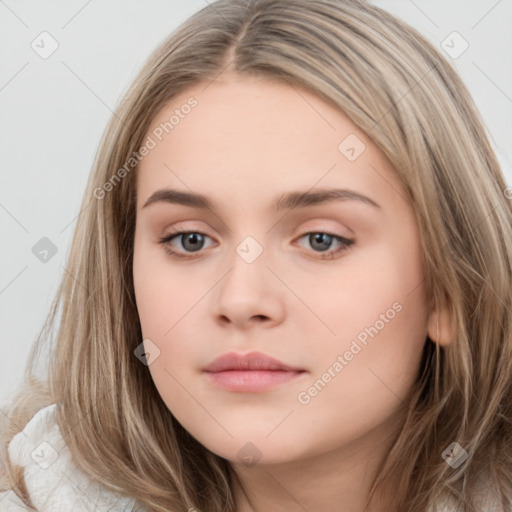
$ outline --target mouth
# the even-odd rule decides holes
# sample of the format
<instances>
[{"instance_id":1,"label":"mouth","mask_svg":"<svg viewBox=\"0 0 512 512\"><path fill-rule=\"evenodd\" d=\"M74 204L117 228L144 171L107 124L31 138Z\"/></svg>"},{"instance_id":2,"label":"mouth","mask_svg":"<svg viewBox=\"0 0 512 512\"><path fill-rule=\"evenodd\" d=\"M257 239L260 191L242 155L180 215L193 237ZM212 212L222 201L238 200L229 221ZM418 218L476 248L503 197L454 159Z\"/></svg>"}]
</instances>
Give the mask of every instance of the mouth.
<instances>
[{"instance_id":1,"label":"mouth","mask_svg":"<svg viewBox=\"0 0 512 512\"><path fill-rule=\"evenodd\" d=\"M258 370L226 370L228 371L212 372L207 373L211 382L215 385L230 391L239 392L259 392L268 390L280 384L293 380L304 373L303 371Z\"/></svg>"},{"instance_id":2,"label":"mouth","mask_svg":"<svg viewBox=\"0 0 512 512\"><path fill-rule=\"evenodd\" d=\"M306 373L305 369L289 365L267 355L257 352L253 352L246 354L239 354L233 352L222 355L202 370L212 385L229 391L240 392L261 392L293 380Z\"/></svg>"}]
</instances>

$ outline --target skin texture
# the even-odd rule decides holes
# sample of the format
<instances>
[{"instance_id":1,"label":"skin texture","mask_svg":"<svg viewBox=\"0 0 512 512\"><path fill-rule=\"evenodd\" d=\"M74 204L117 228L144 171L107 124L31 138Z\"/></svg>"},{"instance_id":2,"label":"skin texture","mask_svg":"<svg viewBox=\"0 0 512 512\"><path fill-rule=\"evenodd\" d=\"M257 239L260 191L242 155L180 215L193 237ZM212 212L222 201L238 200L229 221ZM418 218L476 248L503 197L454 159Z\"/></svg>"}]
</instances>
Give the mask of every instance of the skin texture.
<instances>
[{"instance_id":1,"label":"skin texture","mask_svg":"<svg viewBox=\"0 0 512 512\"><path fill-rule=\"evenodd\" d=\"M235 488L239 511L291 511L300 510L362 512L371 483L400 426L401 408L417 374L427 333L442 344L448 337L444 312L427 310L419 235L412 206L388 159L343 113L306 89L260 78L227 75L213 82L188 88L162 109L147 132L149 136L192 96L199 102L142 160L137 177L137 214L133 270L136 298L143 334L160 352L148 368L162 399L181 424L209 450L231 461L232 468L246 491ZM259 351L305 370L298 378L261 393L235 392L216 388L201 370L214 359L230 350L241 353ZM352 199L274 212L271 205L275 198L288 191L347 187L378 202L380 209ZM204 194L216 205L214 211L161 202L142 208L153 192L164 187ZM381 327L338 372L331 368L359 334L383 317ZM179 235L167 244L190 259L172 257L158 240L176 230L190 231L206 235L197 252ZM340 244L334 238L325 252L307 234L328 232L355 242L329 260ZM355 134L367 148L352 162L337 147L349 134ZM264 251L250 264L237 253L237 248L247 236L253 237ZM297 398L329 369L332 379L305 404ZM392 510L391 493L374 502L369 510ZM253 455L250 464L242 455Z\"/></svg>"}]
</instances>

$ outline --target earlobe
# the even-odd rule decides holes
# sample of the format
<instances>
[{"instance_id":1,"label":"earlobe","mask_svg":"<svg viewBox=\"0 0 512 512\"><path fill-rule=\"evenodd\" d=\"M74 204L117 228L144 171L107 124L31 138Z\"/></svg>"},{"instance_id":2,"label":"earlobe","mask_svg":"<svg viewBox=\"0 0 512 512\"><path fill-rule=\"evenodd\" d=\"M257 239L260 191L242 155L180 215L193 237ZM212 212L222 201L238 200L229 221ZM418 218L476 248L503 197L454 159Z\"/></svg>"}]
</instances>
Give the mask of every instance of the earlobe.
<instances>
[{"instance_id":1,"label":"earlobe","mask_svg":"<svg viewBox=\"0 0 512 512\"><path fill-rule=\"evenodd\" d=\"M429 338L434 342L442 346L447 346L452 342L453 336L448 308L444 308L434 309L429 315L427 331Z\"/></svg>"}]
</instances>

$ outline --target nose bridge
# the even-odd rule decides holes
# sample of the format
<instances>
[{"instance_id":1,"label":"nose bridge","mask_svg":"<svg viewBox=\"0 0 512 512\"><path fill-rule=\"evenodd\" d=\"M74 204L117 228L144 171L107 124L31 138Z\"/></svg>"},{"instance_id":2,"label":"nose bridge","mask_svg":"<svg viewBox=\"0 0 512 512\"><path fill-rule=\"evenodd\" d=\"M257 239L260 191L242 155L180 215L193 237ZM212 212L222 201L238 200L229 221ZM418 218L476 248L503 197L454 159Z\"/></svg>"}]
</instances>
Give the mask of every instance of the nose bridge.
<instances>
[{"instance_id":1,"label":"nose bridge","mask_svg":"<svg viewBox=\"0 0 512 512\"><path fill-rule=\"evenodd\" d=\"M259 295L265 288L269 286L266 275L269 271L266 266L268 262L268 250L264 247L264 243L257 240L256 236L261 240L263 235L249 235L245 235L240 242L233 247L234 251L229 260L230 270L226 278L227 283L225 285L235 293L253 297L257 294Z\"/></svg>"},{"instance_id":2,"label":"nose bridge","mask_svg":"<svg viewBox=\"0 0 512 512\"><path fill-rule=\"evenodd\" d=\"M265 251L262 240L261 244L253 235L248 235L243 238L243 240L237 245L235 250L240 259L241 259L248 265L252 265L255 261L263 259L261 257ZM262 238L263 235L259 235L258 238Z\"/></svg>"},{"instance_id":3,"label":"nose bridge","mask_svg":"<svg viewBox=\"0 0 512 512\"><path fill-rule=\"evenodd\" d=\"M255 201L253 197L238 203L238 210L239 214L235 217L227 220L230 232L229 239L230 253L225 261L231 269L225 279L232 281L241 281L252 288L263 293L271 291L277 280L272 273L280 268L277 248L281 247L279 229L275 229L275 220L271 215L268 219L259 201Z\"/></svg>"},{"instance_id":4,"label":"nose bridge","mask_svg":"<svg viewBox=\"0 0 512 512\"><path fill-rule=\"evenodd\" d=\"M261 240L265 235L265 230L260 230L256 235L245 235L239 243L234 246L234 251L229 261L229 270L220 283L216 296L216 303L214 307L217 315L228 319L235 324L241 326L252 318L265 318L275 320L281 316L283 307L277 295L279 283L267 267L269 252L264 246L265 241ZM267 242L268 237L264 237Z\"/></svg>"},{"instance_id":5,"label":"nose bridge","mask_svg":"<svg viewBox=\"0 0 512 512\"><path fill-rule=\"evenodd\" d=\"M269 249L272 244L271 240L275 233L274 230L269 229L269 224L270 220L266 220L261 205L247 197L237 205L239 214L234 218L227 220L230 228L230 244L233 248L234 252L231 259L231 264L240 263L237 267L245 265L249 267L256 265L258 268L263 265L260 271L264 269L268 272L263 263L265 260L267 263L270 255Z\"/></svg>"}]
</instances>

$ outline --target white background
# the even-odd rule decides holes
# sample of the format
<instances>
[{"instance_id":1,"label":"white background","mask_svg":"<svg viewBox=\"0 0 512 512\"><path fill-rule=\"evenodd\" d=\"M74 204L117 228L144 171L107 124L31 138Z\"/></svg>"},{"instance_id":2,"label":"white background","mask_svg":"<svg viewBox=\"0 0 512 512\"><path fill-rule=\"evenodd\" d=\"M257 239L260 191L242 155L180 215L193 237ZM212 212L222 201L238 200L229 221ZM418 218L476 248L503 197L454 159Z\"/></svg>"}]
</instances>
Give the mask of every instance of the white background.
<instances>
[{"instance_id":1,"label":"white background","mask_svg":"<svg viewBox=\"0 0 512 512\"><path fill-rule=\"evenodd\" d=\"M157 44L190 15L207 4L205 0L135 0L44 1L0 0L0 311L0 401L4 400L20 383L29 349L43 321L64 270L84 188L99 141L111 112L144 61ZM455 30L470 44L466 52L452 61L468 86L482 115L505 172L508 183L512 181L512 0L379 0L372 3L388 10L417 28L443 52L441 43ZM58 50L44 60L30 47L42 31L47 31L58 43ZM45 264L33 255L32 248L43 237L48 237L57 247L57 254Z\"/></svg>"}]
</instances>

